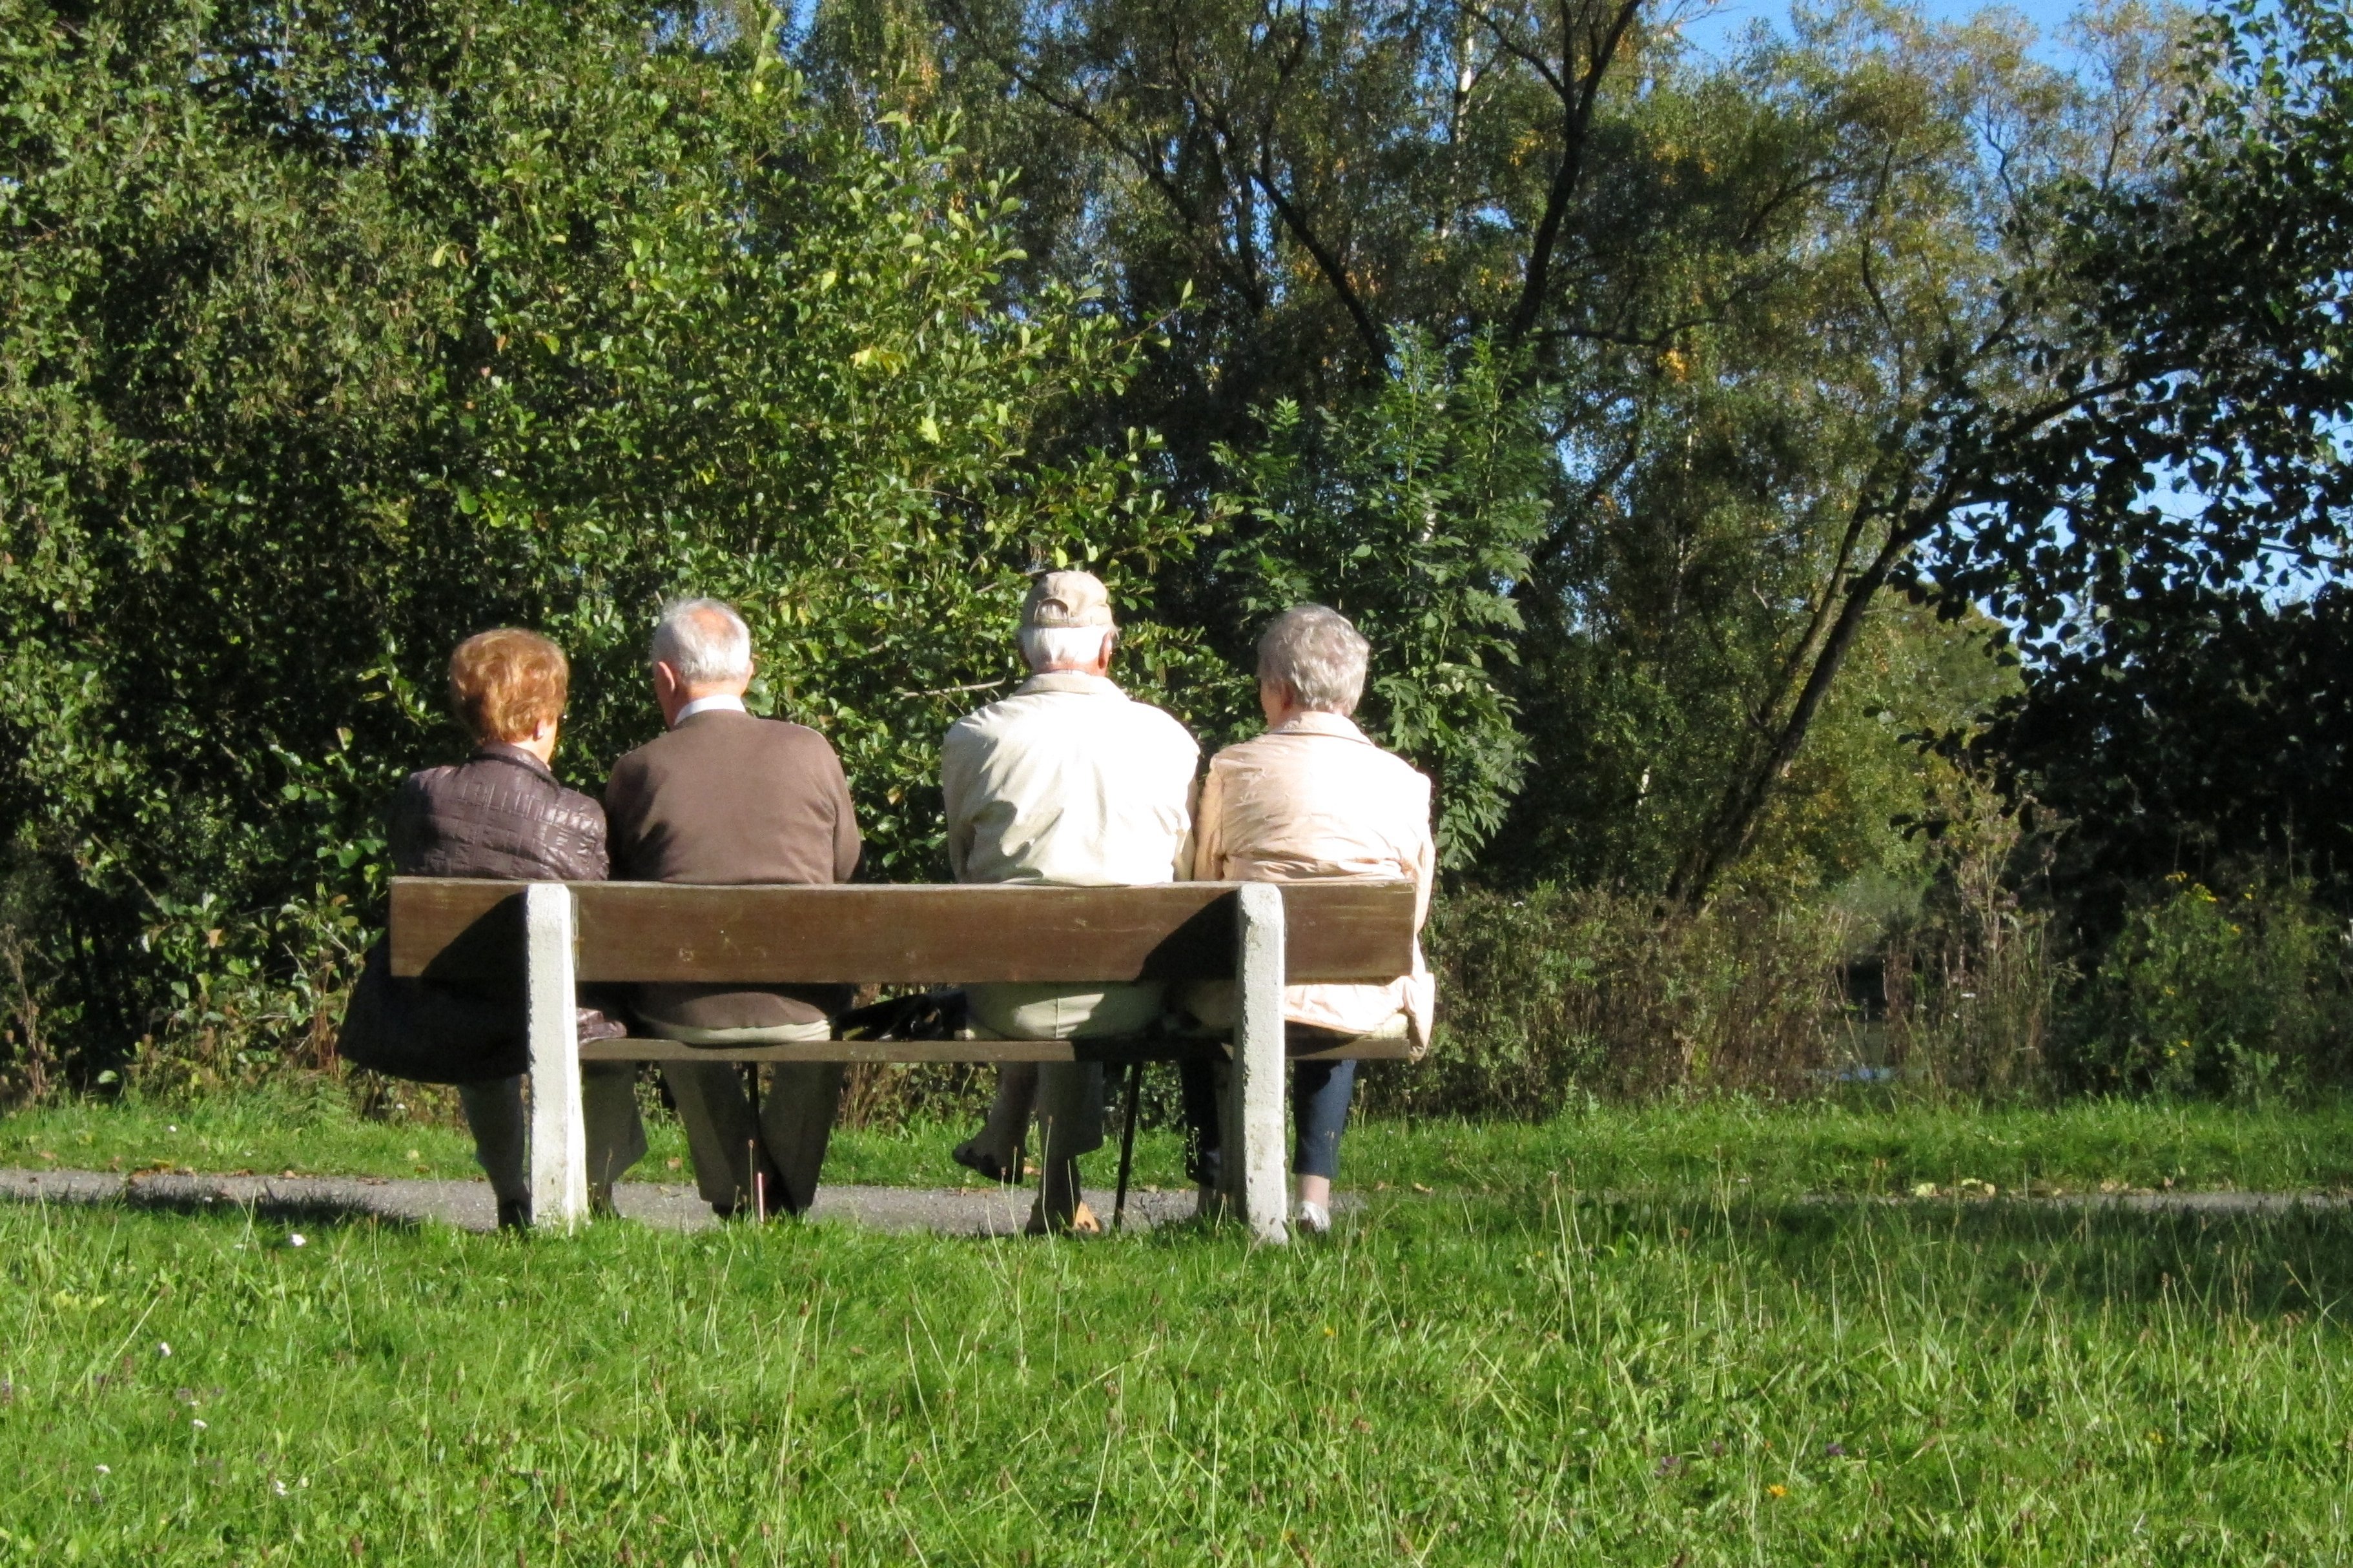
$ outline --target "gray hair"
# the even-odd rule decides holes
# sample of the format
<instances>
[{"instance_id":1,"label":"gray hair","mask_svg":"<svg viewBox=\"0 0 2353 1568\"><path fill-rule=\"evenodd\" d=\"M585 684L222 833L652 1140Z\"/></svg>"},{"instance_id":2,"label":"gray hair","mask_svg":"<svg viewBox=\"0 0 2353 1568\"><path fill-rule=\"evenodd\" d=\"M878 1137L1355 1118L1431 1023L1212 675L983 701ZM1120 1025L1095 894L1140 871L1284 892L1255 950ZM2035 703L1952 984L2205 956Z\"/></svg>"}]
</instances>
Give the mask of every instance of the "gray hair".
<instances>
[{"instance_id":1,"label":"gray hair","mask_svg":"<svg viewBox=\"0 0 2353 1568\"><path fill-rule=\"evenodd\" d=\"M1116 638L1116 628L1106 626L1052 627L1029 626L1020 629L1018 639L1023 656L1033 670L1048 665L1092 664L1106 637Z\"/></svg>"},{"instance_id":2,"label":"gray hair","mask_svg":"<svg viewBox=\"0 0 2353 1568\"><path fill-rule=\"evenodd\" d=\"M1367 673L1369 644L1345 617L1329 607L1307 603L1284 611L1267 626L1257 643L1258 678L1261 683L1287 685L1298 707L1345 716L1353 713L1359 702Z\"/></svg>"},{"instance_id":3,"label":"gray hair","mask_svg":"<svg viewBox=\"0 0 2353 1568\"><path fill-rule=\"evenodd\" d=\"M718 599L697 597L671 601L664 605L650 645L649 662L670 664L683 685L690 687L727 683L748 679L752 667L751 637L746 624L732 606Z\"/></svg>"}]
</instances>

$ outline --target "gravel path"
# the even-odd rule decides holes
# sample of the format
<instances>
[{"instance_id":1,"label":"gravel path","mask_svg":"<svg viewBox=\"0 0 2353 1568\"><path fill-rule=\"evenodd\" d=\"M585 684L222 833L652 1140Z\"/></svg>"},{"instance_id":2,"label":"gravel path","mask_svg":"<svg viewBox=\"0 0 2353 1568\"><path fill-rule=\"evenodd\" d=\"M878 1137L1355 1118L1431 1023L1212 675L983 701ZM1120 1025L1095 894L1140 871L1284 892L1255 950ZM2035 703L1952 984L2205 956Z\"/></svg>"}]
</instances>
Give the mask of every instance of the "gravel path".
<instances>
[{"instance_id":1,"label":"gravel path","mask_svg":"<svg viewBox=\"0 0 2353 1568\"><path fill-rule=\"evenodd\" d=\"M216 1205L249 1206L268 1216L324 1223L362 1217L409 1223L436 1220L479 1231L492 1228L495 1205L483 1181L319 1176L246 1176L0 1168L0 1201L102 1204L194 1212ZM927 1231L954 1236L1018 1235L1029 1211L1030 1193L1000 1188L932 1189L833 1184L820 1189L813 1216L845 1219L887 1231ZM2231 1216L2283 1214L2299 1209L2342 1210L2353 1205L2353 1194L2329 1193L2126 1192L1996 1197L1945 1193L1931 1196L1892 1195L1873 1200L1823 1194L1807 1201L1823 1203L1870 1201L1910 1205L2000 1204L2137 1213ZM708 1228L718 1223L690 1184L622 1184L616 1194L623 1216L657 1227L687 1232ZM1189 1192L1131 1190L1125 1224L1142 1230L1190 1217L1195 1201ZM1113 1194L1090 1189L1086 1199L1108 1226ZM1357 1199L1344 1193L1341 1205L1353 1208Z\"/></svg>"},{"instance_id":2,"label":"gravel path","mask_svg":"<svg viewBox=\"0 0 2353 1568\"><path fill-rule=\"evenodd\" d=\"M84 1204L121 1202L138 1207L195 1211L216 1205L248 1206L274 1217L321 1222L366 1217L409 1223L432 1220L481 1231L493 1228L495 1206L488 1184L481 1181L315 1176L238 1176L169 1173L132 1174L68 1170L0 1169L0 1200ZM818 1218L843 1218L887 1231L925 1230L961 1236L1018 1235L1028 1216L1031 1194L1003 1189L934 1189L837 1185L821 1188L812 1213ZM623 1183L617 1190L616 1204L625 1217L661 1228L689 1231L709 1228L718 1223L691 1185ZM1130 1189L1125 1225L1144 1228L1191 1216L1194 1200L1191 1193ZM1113 1194L1089 1190L1087 1199L1108 1226Z\"/></svg>"}]
</instances>

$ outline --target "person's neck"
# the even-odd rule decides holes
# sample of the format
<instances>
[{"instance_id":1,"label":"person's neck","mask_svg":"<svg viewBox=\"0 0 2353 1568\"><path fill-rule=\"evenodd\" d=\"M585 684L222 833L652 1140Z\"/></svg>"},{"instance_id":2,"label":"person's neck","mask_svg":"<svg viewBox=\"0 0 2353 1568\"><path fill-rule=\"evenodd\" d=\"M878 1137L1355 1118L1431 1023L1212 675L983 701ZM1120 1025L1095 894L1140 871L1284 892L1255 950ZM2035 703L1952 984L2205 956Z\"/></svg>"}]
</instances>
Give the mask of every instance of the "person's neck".
<instances>
[{"instance_id":1,"label":"person's neck","mask_svg":"<svg viewBox=\"0 0 2353 1568\"><path fill-rule=\"evenodd\" d=\"M553 731L543 735L534 734L513 738L501 738L481 742L482 749L500 748L522 753L533 759L543 766L552 769L553 755L556 748L557 737Z\"/></svg>"}]
</instances>

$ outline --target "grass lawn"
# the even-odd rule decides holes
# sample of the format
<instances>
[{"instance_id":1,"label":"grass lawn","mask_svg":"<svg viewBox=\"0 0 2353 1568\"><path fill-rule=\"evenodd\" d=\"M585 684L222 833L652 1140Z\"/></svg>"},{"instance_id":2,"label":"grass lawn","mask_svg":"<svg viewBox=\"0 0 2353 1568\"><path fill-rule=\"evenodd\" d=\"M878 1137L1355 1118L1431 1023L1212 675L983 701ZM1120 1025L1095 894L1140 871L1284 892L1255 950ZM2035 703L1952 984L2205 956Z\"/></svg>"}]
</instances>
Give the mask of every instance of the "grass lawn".
<instances>
[{"instance_id":1,"label":"grass lawn","mask_svg":"<svg viewBox=\"0 0 2353 1568\"><path fill-rule=\"evenodd\" d=\"M2084 1193L2107 1187L2271 1190L2353 1189L2353 1102L2249 1110L2221 1105L2085 1100L2056 1107L1995 1110L1907 1102L1778 1105L1741 1100L1704 1100L1686 1105L1603 1107L1540 1125L1361 1122L1347 1134L1345 1184L1356 1188L1423 1186L1444 1192L1510 1191L1553 1179L1585 1192L1738 1190L1754 1194L1912 1192L1924 1184L1952 1189L1966 1182ZM469 1138L447 1121L361 1119L341 1089L290 1086L176 1104L136 1099L74 1101L0 1117L0 1166L478 1177ZM973 1181L947 1154L971 1127L928 1125L893 1131L838 1131L828 1160L828 1181L951 1186ZM648 1118L650 1152L633 1179L686 1182L686 1147L675 1120L657 1112ZM1166 1187L1185 1184L1176 1137L1147 1128L1137 1139L1137 1181ZM1116 1157L1109 1148L1088 1162L1090 1179L1110 1183Z\"/></svg>"},{"instance_id":2,"label":"grass lawn","mask_svg":"<svg viewBox=\"0 0 2353 1568\"><path fill-rule=\"evenodd\" d=\"M610 1224L567 1241L362 1224L289 1231L237 1216L0 1208L0 1563L2306 1563L2353 1559L2353 1370L2342 1319L2353 1277L2353 1215L2179 1216L1973 1203L1816 1204L1795 1189L2004 1177L2190 1184L2337 1184L2349 1151L2330 1116L2095 1107L2056 1113L1775 1111L1720 1106L1598 1114L1534 1130L1367 1129L1351 1156L1363 1183L1388 1182L1331 1244L1274 1251L1187 1229L1077 1245L887 1237L829 1225L675 1236ZM0 1123L12 1164L23 1140L195 1164L91 1107ZM945 1178L929 1139L848 1138L862 1173ZM356 1159L366 1127L322 1131L313 1147ZM229 1131L185 1108L155 1125L206 1138Z\"/></svg>"}]
</instances>

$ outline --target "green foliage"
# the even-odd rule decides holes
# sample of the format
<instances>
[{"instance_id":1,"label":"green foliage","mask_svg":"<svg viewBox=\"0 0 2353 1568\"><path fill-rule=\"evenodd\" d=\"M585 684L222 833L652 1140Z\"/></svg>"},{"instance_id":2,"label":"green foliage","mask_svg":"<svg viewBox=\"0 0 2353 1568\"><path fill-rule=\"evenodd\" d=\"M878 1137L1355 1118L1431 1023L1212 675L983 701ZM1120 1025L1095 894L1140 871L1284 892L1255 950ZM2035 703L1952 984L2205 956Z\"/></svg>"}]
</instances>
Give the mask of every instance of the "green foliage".
<instances>
[{"instance_id":1,"label":"green foliage","mask_svg":"<svg viewBox=\"0 0 2353 1568\"><path fill-rule=\"evenodd\" d=\"M962 179L952 122L827 121L791 75L674 12L448 2L340 18L202 3L76 12L8 0L0 64L0 226L12 263L0 276L0 837L22 846L11 888L42 893L8 941L33 944L48 1029L107 1056L141 1036L170 1033L197 1077L234 1075L256 1046L318 1047L381 884L379 812L399 775L463 744L438 714L441 661L459 637L492 623L547 627L575 656L567 773L585 786L658 724L640 672L643 639L663 596L710 591L744 603L765 665L754 704L827 729L846 757L878 870L907 878L935 868L935 737L959 711L1015 678L1009 624L1026 568L1069 562L1103 572L1137 623L1126 676L1190 717L1234 688L1195 637L1153 624L1148 584L1199 535L1163 503L1148 435L1043 453L1035 437L1070 400L1114 389L1140 344L1076 287L1002 299L1013 200L1004 184Z\"/></svg>"},{"instance_id":2,"label":"green foliage","mask_svg":"<svg viewBox=\"0 0 2353 1568\"><path fill-rule=\"evenodd\" d=\"M2353 221L2353 16L2340 0L2233 3L2204 17L2185 59L2160 161L2139 181L2066 189L2052 247L2065 260L2052 316L2031 347L2056 372L2062 416L1999 452L1985 507L1952 540L1936 573L1949 605L1987 607L2015 631L2026 655L2026 691L1987 738L1988 752L2019 784L2075 821L2071 883L2091 889L2092 923L2111 928L2120 889L2186 866L2202 875L2248 857L2299 858L2338 878L2353 864L2346 801L2353 748L2348 552L2353 545L2353 475L2345 439L2353 413L2353 333L2344 237Z\"/></svg>"},{"instance_id":3,"label":"green foliage","mask_svg":"<svg viewBox=\"0 0 2353 1568\"><path fill-rule=\"evenodd\" d=\"M1860 933L1836 907L1791 900L1776 906L1729 901L1697 913L1662 916L1651 900L1544 885L1521 895L1460 894L1437 907L1427 942L1440 995L1441 1030L1430 1056L1409 1070L1377 1077L1366 1104L1406 1114L1544 1119L1588 1100L1736 1089L1788 1096L1813 1093L1848 1040L1839 965Z\"/></svg>"},{"instance_id":4,"label":"green foliage","mask_svg":"<svg viewBox=\"0 0 2353 1568\"><path fill-rule=\"evenodd\" d=\"M2082 1068L2105 1084L2171 1095L2257 1095L2342 1079L2353 1057L2353 927L2314 902L2309 883L2295 881L2218 893L2184 874L2174 876L2158 900L2135 911L2104 957L2082 996Z\"/></svg>"},{"instance_id":5,"label":"green foliage","mask_svg":"<svg viewBox=\"0 0 2353 1568\"><path fill-rule=\"evenodd\" d=\"M436 695L448 647L490 623L543 626L575 656L566 777L588 788L655 724L638 666L650 615L681 590L741 601L764 661L754 705L823 727L846 759L880 876L937 874L936 736L1018 675L1007 625L1024 569L1082 563L1105 574L1133 629L1122 676L1214 741L1245 727L1249 632L1295 597L1338 603L1376 642L1367 722L1437 778L1449 865L1498 881L1775 909L1769 921L1909 900L1950 870L1925 841L1962 742L2022 679L1982 656L1994 625L2027 631L2034 690L1994 738L2013 781L2049 786L2087 857L2148 860L2158 844L2334 842L2342 683L2344 14L2327 0L2224 16L2178 56L2178 20L2123 3L2082 19L2083 71L2053 71L2000 16L1947 26L1899 7L1835 8L1703 58L1640 0L1261 12L1228 0L828 4L810 17L682 0L403 0L317 12L262 0L0 1L0 1069L16 1093L127 1065L181 1087L249 1079L277 1049L314 1061L381 893L380 808L400 773L459 751ZM1666 1051L1707 1040L1729 963L1774 975L1753 1081L1782 1084L1834 965L1812 925L1784 956L1617 912L1523 932L1535 968L1572 931L1620 977ZM1921 1056L1956 1085L2066 1047L2040 1039L2066 959L1957 905L1900 931ZM1548 1105L1567 1081L1746 1082L1719 1041L1653 1079L1594 1063L1638 1052L1565 978L1538 1026L1470 985L1463 1103ZM1955 626L1900 602L1929 539L1967 522L1935 564ZM1508 1083L1525 1030L1577 1043L1524 1093ZM1999 970L2007 1022L1957 1005Z\"/></svg>"},{"instance_id":6,"label":"green foliage","mask_svg":"<svg viewBox=\"0 0 2353 1568\"><path fill-rule=\"evenodd\" d=\"M1540 405L1513 388L1510 358L1482 338L1455 374L1427 340L1402 339L1393 374L1362 405L1310 416L1288 400L1268 411L1264 443L1248 450L1219 448L1229 487L1212 516L1231 531L1209 563L1220 602L1250 626L1299 602L1324 602L1350 616L1374 646L1364 721L1369 733L1425 768L1438 783L1438 839L1445 864L1466 865L1497 828L1517 787L1525 747L1498 676L1514 659L1522 617L1510 594L1528 569L1527 548L1540 534L1548 470Z\"/></svg>"},{"instance_id":7,"label":"green foliage","mask_svg":"<svg viewBox=\"0 0 2353 1568\"><path fill-rule=\"evenodd\" d=\"M1827 6L1707 55L1683 44L1672 11L1641 0L1266 7L1239 0L950 0L936 35L905 27L892 0L826 5L799 50L826 77L900 101L950 101L969 114L976 147L1041 175L1015 279L1106 277L1108 306L1136 326L1183 314L1093 426L1165 430L1178 491L1206 506L1271 410L1294 403L1319 446L1302 487L1347 485L1349 454L1323 429L1405 415L1419 343L1495 354L1544 395L1525 411L1541 430L1509 535L1526 559L1507 587L1523 624L1498 635L1514 658L1480 660L1510 708L1515 748L1471 745L1476 817L1517 778L1509 824L1479 833L1485 871L1697 896L1761 850L1773 883L1830 884L1893 852L1884 819L1915 806L1922 776L1894 737L1859 745L1850 665L1902 662L1958 688L1910 691L1939 729L1971 725L1982 680L1936 652L1973 634L1881 614L1909 583L1911 552L1950 513L1946 483L1975 453L1944 441L1943 405L1960 387L2021 407L2050 390L2021 329L2037 316L2053 188L2138 177L2168 96L2168 17L2126 3L2083 18L2079 73L2042 64L2021 21L1999 11L1948 24L1903 5ZM1187 605L1228 605L1214 552L1167 574Z\"/></svg>"}]
</instances>

